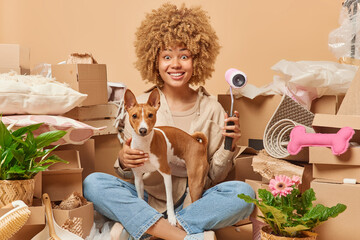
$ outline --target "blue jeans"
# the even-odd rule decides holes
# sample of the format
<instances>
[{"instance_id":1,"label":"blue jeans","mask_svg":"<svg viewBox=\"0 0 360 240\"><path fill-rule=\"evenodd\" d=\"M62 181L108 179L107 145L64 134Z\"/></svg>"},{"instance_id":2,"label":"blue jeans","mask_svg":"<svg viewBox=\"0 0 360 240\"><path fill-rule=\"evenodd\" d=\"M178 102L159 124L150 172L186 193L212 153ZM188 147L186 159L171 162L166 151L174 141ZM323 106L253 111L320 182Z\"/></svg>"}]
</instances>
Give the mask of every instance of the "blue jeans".
<instances>
[{"instance_id":1,"label":"blue jeans","mask_svg":"<svg viewBox=\"0 0 360 240\"><path fill-rule=\"evenodd\" d=\"M160 219L163 215L147 204L148 195L145 190L144 200L137 197L137 193L134 185L109 174L101 173L91 173L83 182L85 198L93 203L96 211L112 220L120 222L133 238L138 239L154 224ZM254 208L253 204L249 204L237 197L238 194L243 193L255 198L255 194L252 188L246 183L239 181L230 181L221 183L205 191L200 199L183 209L182 205L176 208L176 217L178 221L188 234L193 234L201 232L205 230L217 229L232 225L241 220L246 218L250 215Z\"/></svg>"}]
</instances>

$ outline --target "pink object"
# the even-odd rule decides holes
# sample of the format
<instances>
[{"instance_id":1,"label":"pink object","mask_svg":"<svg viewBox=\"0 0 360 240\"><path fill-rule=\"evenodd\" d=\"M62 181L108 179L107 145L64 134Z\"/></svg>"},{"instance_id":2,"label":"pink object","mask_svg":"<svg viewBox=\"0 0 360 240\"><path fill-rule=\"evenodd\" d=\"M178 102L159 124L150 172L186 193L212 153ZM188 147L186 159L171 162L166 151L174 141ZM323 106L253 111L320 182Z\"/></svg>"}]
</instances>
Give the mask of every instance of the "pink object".
<instances>
[{"instance_id":1,"label":"pink object","mask_svg":"<svg viewBox=\"0 0 360 240\"><path fill-rule=\"evenodd\" d=\"M290 132L290 141L287 147L288 152L292 155L296 155L304 147L312 146L331 147L333 155L339 155L343 154L347 150L349 146L349 142L355 132L351 127L343 127L335 134L310 133L306 133L305 126L297 126Z\"/></svg>"},{"instance_id":2,"label":"pink object","mask_svg":"<svg viewBox=\"0 0 360 240\"><path fill-rule=\"evenodd\" d=\"M33 131L35 137L44 132L56 130L63 130L67 131L66 135L57 142L52 143L53 146L58 144L62 145L69 144L82 144L99 131L105 128L105 127L96 128L76 120L65 117L60 116L42 115L17 115L11 116L2 116L2 120L5 125L15 124L13 128L27 126L32 124L43 123L38 130Z\"/></svg>"},{"instance_id":3,"label":"pink object","mask_svg":"<svg viewBox=\"0 0 360 240\"><path fill-rule=\"evenodd\" d=\"M271 192L273 195L275 197L279 195L280 196L284 196L284 197L291 193L292 189L293 190L292 186L293 184L292 179L284 175L278 175L280 176L275 176L275 179L271 179L269 184L269 188L272 190Z\"/></svg>"}]
</instances>

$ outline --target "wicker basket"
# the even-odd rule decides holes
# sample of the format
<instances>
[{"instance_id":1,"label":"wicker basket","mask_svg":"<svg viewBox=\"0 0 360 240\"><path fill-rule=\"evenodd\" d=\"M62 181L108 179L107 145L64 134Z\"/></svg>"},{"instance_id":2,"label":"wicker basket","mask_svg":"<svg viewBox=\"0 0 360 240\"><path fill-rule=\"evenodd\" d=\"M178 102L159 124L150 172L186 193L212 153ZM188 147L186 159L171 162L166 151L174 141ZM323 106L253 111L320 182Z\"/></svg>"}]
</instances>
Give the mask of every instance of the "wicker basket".
<instances>
[{"instance_id":1,"label":"wicker basket","mask_svg":"<svg viewBox=\"0 0 360 240\"><path fill-rule=\"evenodd\" d=\"M34 192L35 180L33 179L29 179L25 180L0 180L0 207L2 207L9 203L10 203L16 200L20 200L25 201L23 202L29 206L31 206L32 205Z\"/></svg>"},{"instance_id":2,"label":"wicker basket","mask_svg":"<svg viewBox=\"0 0 360 240\"><path fill-rule=\"evenodd\" d=\"M312 232L307 231L303 231L304 237L286 237L278 236L271 234L272 230L269 226L265 226L260 230L261 236L261 240L316 240L317 236L317 234Z\"/></svg>"}]
</instances>

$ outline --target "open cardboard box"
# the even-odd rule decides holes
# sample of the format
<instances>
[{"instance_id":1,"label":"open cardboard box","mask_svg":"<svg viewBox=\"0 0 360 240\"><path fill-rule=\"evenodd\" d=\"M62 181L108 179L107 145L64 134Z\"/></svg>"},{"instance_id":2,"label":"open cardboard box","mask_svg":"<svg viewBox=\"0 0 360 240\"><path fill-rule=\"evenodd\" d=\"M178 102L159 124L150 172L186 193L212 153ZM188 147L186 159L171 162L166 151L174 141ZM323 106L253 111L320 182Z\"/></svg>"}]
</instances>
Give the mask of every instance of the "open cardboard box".
<instances>
[{"instance_id":1,"label":"open cardboard box","mask_svg":"<svg viewBox=\"0 0 360 240\"><path fill-rule=\"evenodd\" d=\"M84 180L89 174L95 172L95 159L96 161L95 154L95 140L93 139L89 139L84 143L80 145L69 144L63 145L58 147L57 150L74 150L79 152L80 160L81 164L81 168L83 168L82 176Z\"/></svg>"},{"instance_id":2,"label":"open cardboard box","mask_svg":"<svg viewBox=\"0 0 360 240\"><path fill-rule=\"evenodd\" d=\"M51 200L54 201L59 201L63 200L73 192L77 192L83 195L82 188L82 173L83 169L81 167L79 152L75 150L57 150L59 151L54 151L50 154L55 154L61 158L68 161L70 164L61 163L57 163L48 168L48 170L42 172L42 189L43 193L48 193Z\"/></svg>"},{"instance_id":3,"label":"open cardboard box","mask_svg":"<svg viewBox=\"0 0 360 240\"><path fill-rule=\"evenodd\" d=\"M52 75L57 81L69 84L69 86L75 90L88 95L86 99L81 103L81 106L85 106L101 104L106 104L108 101L107 78L106 64L60 64L58 65L52 65Z\"/></svg>"},{"instance_id":4,"label":"open cardboard box","mask_svg":"<svg viewBox=\"0 0 360 240\"><path fill-rule=\"evenodd\" d=\"M357 182L360 182L360 146L350 146L346 152L338 156L332 154L331 148L321 147L309 147L310 158L309 162L313 164L313 177L316 178L327 179L342 182L344 178L351 178L356 179ZM335 133L343 127L352 127L355 131L354 137L350 140L351 142L360 143L360 116L354 115L338 115L316 114L313 121L313 127L317 133Z\"/></svg>"},{"instance_id":5,"label":"open cardboard box","mask_svg":"<svg viewBox=\"0 0 360 240\"><path fill-rule=\"evenodd\" d=\"M94 222L94 212L93 203L89 201L86 205L70 210L53 209L54 218L56 222L59 226L63 225L67 219L71 219L75 217L80 218L82 218L83 237L86 238L90 233L92 226Z\"/></svg>"},{"instance_id":6,"label":"open cardboard box","mask_svg":"<svg viewBox=\"0 0 360 240\"><path fill-rule=\"evenodd\" d=\"M278 95L273 95L271 96L258 96L253 99L242 97L234 100L233 109L238 111L240 115L240 125L242 136L240 140L240 145L249 146L257 150L264 149L262 144L264 132L267 124L281 102L282 96ZM314 113L336 114L337 111L344 96L326 95L314 100L310 110ZM218 94L218 101L228 113L230 110L231 102L231 98L229 94Z\"/></svg>"},{"instance_id":7,"label":"open cardboard box","mask_svg":"<svg viewBox=\"0 0 360 240\"><path fill-rule=\"evenodd\" d=\"M30 206L29 209L31 211L31 215L26 223L10 240L25 240L30 239L43 229L45 226L45 208L42 204L40 199L34 199L33 204L33 206ZM4 215L5 213L9 211L14 208L1 208L0 211L0 216Z\"/></svg>"},{"instance_id":8,"label":"open cardboard box","mask_svg":"<svg viewBox=\"0 0 360 240\"><path fill-rule=\"evenodd\" d=\"M315 232L319 234L317 240L338 240L342 239L351 240L355 240L359 239L360 231L358 217L360 214L360 207L359 203L360 195L360 184L344 184L327 182L319 180L314 180L311 184L311 186L314 190L316 194L316 204L322 204L328 207L334 206L338 203L346 204L347 208L343 213L339 214L336 218L332 218L315 228Z\"/></svg>"},{"instance_id":9,"label":"open cardboard box","mask_svg":"<svg viewBox=\"0 0 360 240\"><path fill-rule=\"evenodd\" d=\"M253 171L252 162L253 158L257 153L257 151L251 148L246 146L242 146L240 149L241 154L235 159L234 160L234 165L233 167L226 178L225 181L233 181L231 180L245 181L245 179L260 180L262 179L261 175Z\"/></svg>"}]
</instances>

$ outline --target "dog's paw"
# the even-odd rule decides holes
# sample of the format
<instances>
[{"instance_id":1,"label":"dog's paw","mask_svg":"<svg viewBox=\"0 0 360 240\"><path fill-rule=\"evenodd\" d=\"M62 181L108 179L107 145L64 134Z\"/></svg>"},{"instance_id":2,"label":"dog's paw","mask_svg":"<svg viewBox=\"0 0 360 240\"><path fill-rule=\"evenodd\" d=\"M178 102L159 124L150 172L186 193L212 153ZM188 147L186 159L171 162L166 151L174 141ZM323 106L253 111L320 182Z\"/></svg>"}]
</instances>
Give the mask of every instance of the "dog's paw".
<instances>
[{"instance_id":1,"label":"dog's paw","mask_svg":"<svg viewBox=\"0 0 360 240\"><path fill-rule=\"evenodd\" d=\"M176 226L176 218L173 214L173 216L168 216L168 220L169 222L172 226Z\"/></svg>"}]
</instances>

